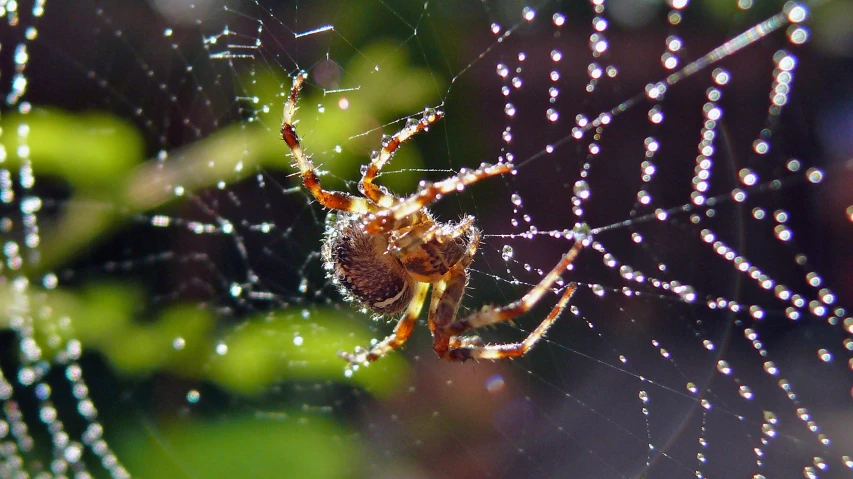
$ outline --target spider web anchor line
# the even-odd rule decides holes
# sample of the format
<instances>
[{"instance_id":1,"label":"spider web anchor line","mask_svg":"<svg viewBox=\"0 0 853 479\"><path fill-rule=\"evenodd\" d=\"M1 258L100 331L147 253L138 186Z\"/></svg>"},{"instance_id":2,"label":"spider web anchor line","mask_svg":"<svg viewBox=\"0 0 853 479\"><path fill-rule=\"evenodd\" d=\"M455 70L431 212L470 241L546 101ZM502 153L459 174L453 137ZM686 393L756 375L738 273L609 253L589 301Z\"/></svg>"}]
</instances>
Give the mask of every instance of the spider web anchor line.
<instances>
[{"instance_id":1,"label":"spider web anchor line","mask_svg":"<svg viewBox=\"0 0 853 479\"><path fill-rule=\"evenodd\" d=\"M333 25L326 25L314 29L303 32L298 33L294 33L294 38L299 38L311 35L335 30Z\"/></svg>"}]
</instances>

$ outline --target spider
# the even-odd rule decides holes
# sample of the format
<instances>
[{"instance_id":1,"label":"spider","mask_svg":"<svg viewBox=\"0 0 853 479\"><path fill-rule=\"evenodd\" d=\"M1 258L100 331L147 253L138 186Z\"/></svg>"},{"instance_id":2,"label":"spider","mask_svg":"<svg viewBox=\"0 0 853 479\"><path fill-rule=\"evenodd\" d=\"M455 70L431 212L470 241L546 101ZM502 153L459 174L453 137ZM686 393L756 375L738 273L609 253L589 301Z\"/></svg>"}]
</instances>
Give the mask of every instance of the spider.
<instances>
[{"instance_id":1,"label":"spider","mask_svg":"<svg viewBox=\"0 0 853 479\"><path fill-rule=\"evenodd\" d=\"M410 119L404 128L385 140L382 148L364 169L358 187L361 197L342 192L323 189L309 156L305 154L295 130L296 102L308 73L301 71L294 78L292 88L284 107L281 133L300 171L303 184L323 207L339 212L328 216L322 254L329 278L342 289L344 297L382 315L402 314L392 334L368 348L359 347L352 353L338 352L351 366L374 361L404 344L411 334L432 285L428 322L433 339L433 349L440 358L451 361L463 361L474 358L497 359L523 356L542 338L564 309L576 290L574 282L566 287L557 303L538 327L520 343L486 344L477 336L462 336L470 330L497 323L510 321L533 308L570 265L588 240L586 228L576 228L574 245L562 258L559 263L520 299L502 307L486 306L462 319L455 319L468 281L468 269L478 249L481 236L471 215L456 223L438 222L425 207L443 196L490 177L515 172L510 163L484 164L474 170L461 169L458 174L442 181L429 184L422 182L418 191L407 198L398 198L373 181L401 144L429 127L444 115L439 110L427 109L420 120Z\"/></svg>"}]
</instances>

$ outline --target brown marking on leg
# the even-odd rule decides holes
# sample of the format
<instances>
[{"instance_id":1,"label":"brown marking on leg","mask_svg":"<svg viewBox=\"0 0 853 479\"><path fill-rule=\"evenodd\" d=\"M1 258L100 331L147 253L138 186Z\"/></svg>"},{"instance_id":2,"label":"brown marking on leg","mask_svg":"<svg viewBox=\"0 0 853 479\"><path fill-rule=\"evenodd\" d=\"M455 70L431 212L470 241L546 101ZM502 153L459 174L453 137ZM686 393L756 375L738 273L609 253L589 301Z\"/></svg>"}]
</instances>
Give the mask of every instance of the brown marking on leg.
<instances>
[{"instance_id":1,"label":"brown marking on leg","mask_svg":"<svg viewBox=\"0 0 853 479\"><path fill-rule=\"evenodd\" d=\"M428 317L428 325L433 338L434 350L439 351L447 351L449 348L449 337L445 335L439 338L437 335L442 334L437 331L434 320L436 310L444 293L446 287L446 283L443 279L433 284Z\"/></svg>"},{"instance_id":2,"label":"brown marking on leg","mask_svg":"<svg viewBox=\"0 0 853 479\"><path fill-rule=\"evenodd\" d=\"M434 310L431 315L431 321L434 327L433 340L433 347L437 355L444 359L455 360L447 355L450 346L451 335L446 333L446 327L452 322L456 315L458 309L468 281L467 270L459 264L447 273L446 286L444 292L438 300Z\"/></svg>"}]
</instances>

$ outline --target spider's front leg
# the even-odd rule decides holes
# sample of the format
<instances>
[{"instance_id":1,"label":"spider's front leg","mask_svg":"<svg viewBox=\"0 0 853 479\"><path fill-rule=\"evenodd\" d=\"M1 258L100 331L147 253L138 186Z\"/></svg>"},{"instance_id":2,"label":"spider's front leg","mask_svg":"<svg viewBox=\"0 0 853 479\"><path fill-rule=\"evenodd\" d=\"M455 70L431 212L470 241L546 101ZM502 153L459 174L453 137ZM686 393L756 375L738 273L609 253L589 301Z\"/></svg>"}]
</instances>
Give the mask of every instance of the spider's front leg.
<instances>
[{"instance_id":1,"label":"spider's front leg","mask_svg":"<svg viewBox=\"0 0 853 479\"><path fill-rule=\"evenodd\" d=\"M426 298L429 287L428 283L418 283L416 292L405 314L399 321L393 333L380 342L371 347L369 350L361 347L356 348L353 354L340 351L338 355L347 361L351 366L375 361L394 349L401 347L408 339L415 326L416 322Z\"/></svg>"},{"instance_id":2,"label":"spider's front leg","mask_svg":"<svg viewBox=\"0 0 853 479\"><path fill-rule=\"evenodd\" d=\"M428 185L423 186L421 190L406 198L399 201L389 208L381 210L369 216L365 226L366 231L372 234L378 234L400 229L422 220L418 216L419 211L444 195L460 191L466 187L483 179L516 171L512 164L500 163L495 165L483 164L475 170L462 169L456 176Z\"/></svg>"},{"instance_id":3,"label":"spider's front leg","mask_svg":"<svg viewBox=\"0 0 853 479\"><path fill-rule=\"evenodd\" d=\"M378 205L386 208L392 206L396 201L395 197L385 193L377 186L373 182L376 176L392 157L401 144L424 130L444 116L442 111L431 109L426 109L420 121L410 118L405 127L396 133L383 143L383 148L373 157L372 161L365 171L358 185L359 191Z\"/></svg>"},{"instance_id":4,"label":"spider's front leg","mask_svg":"<svg viewBox=\"0 0 853 479\"><path fill-rule=\"evenodd\" d=\"M357 213L367 213L375 210L375 206L370 204L366 199L350 195L346 193L335 191L329 191L322 188L320 181L315 172L315 168L309 157L305 153L302 147L300 139L295 130L296 123L295 114L298 109L296 105L299 93L307 76L307 72L301 71L294 77L292 89L284 106L281 133L283 139L290 149L302 176L303 184L322 205L327 208Z\"/></svg>"}]
</instances>

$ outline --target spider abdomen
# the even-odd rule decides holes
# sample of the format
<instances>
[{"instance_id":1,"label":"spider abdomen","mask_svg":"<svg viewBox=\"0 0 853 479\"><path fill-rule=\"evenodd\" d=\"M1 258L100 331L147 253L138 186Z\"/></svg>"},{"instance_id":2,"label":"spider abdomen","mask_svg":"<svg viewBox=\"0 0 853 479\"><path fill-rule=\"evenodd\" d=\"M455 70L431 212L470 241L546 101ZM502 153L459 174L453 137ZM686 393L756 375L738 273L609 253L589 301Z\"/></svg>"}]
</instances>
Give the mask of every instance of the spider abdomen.
<instances>
[{"instance_id":1,"label":"spider abdomen","mask_svg":"<svg viewBox=\"0 0 853 479\"><path fill-rule=\"evenodd\" d=\"M383 235L374 235L365 231L357 216L342 213L329 218L323 250L323 257L328 271L333 280L342 288L345 297L358 302L377 313L386 314L394 314L403 311L411 301L414 293L416 282L406 271L402 264L388 252L387 238Z\"/></svg>"}]
</instances>

